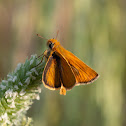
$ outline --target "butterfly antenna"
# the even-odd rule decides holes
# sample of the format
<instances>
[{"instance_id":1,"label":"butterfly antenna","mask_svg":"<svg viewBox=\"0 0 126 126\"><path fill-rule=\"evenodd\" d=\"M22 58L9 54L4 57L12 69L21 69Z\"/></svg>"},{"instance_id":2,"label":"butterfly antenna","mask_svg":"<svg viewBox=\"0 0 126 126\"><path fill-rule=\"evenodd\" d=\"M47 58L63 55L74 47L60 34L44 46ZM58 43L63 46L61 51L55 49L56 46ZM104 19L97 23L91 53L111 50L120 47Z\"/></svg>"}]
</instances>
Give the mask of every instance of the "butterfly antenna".
<instances>
[{"instance_id":1,"label":"butterfly antenna","mask_svg":"<svg viewBox=\"0 0 126 126\"><path fill-rule=\"evenodd\" d=\"M57 39L59 33L59 29L57 32L56 39Z\"/></svg>"},{"instance_id":2,"label":"butterfly antenna","mask_svg":"<svg viewBox=\"0 0 126 126\"><path fill-rule=\"evenodd\" d=\"M43 39L48 40L48 39L43 37L38 34L36 34L37 36Z\"/></svg>"}]
</instances>

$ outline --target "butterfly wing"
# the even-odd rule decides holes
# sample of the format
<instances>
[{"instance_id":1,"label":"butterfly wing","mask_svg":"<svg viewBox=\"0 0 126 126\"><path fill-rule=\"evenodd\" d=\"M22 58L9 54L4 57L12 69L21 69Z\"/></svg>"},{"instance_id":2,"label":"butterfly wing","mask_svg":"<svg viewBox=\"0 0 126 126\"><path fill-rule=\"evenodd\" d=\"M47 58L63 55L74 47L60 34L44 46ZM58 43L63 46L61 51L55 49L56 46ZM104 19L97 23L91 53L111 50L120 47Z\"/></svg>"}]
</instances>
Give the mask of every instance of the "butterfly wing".
<instances>
[{"instance_id":1,"label":"butterfly wing","mask_svg":"<svg viewBox=\"0 0 126 126\"><path fill-rule=\"evenodd\" d=\"M58 54L58 56L54 53L56 52L52 53L50 57L49 57L43 73L42 80L45 86L46 87L52 90L58 89L61 88L64 90L66 89L70 89L75 85L76 81L73 73L69 64L62 56L63 55Z\"/></svg>"},{"instance_id":2,"label":"butterfly wing","mask_svg":"<svg viewBox=\"0 0 126 126\"><path fill-rule=\"evenodd\" d=\"M67 60L60 54L58 54L58 56L56 55L58 53L55 53L56 58L57 56L58 58L59 57L60 61L59 59L60 63L59 61L59 67L61 79L62 85L64 88L68 90L69 89L70 89L75 85L76 81L73 71L72 71L70 66Z\"/></svg>"},{"instance_id":3,"label":"butterfly wing","mask_svg":"<svg viewBox=\"0 0 126 126\"><path fill-rule=\"evenodd\" d=\"M63 56L66 60L67 62L68 60L69 65L70 65L75 77L76 81L76 83L83 83L85 84L90 83L95 80L97 79L98 75L94 70L87 65L74 55L70 52L65 49L61 46L57 48L55 48L55 49L57 53Z\"/></svg>"},{"instance_id":4,"label":"butterfly wing","mask_svg":"<svg viewBox=\"0 0 126 126\"><path fill-rule=\"evenodd\" d=\"M61 86L60 78L60 74L58 65L58 61L59 59L54 58L56 57L50 56L48 59L48 60L44 69L44 71L42 77L42 81L45 87L46 87L52 90L59 89Z\"/></svg>"}]
</instances>

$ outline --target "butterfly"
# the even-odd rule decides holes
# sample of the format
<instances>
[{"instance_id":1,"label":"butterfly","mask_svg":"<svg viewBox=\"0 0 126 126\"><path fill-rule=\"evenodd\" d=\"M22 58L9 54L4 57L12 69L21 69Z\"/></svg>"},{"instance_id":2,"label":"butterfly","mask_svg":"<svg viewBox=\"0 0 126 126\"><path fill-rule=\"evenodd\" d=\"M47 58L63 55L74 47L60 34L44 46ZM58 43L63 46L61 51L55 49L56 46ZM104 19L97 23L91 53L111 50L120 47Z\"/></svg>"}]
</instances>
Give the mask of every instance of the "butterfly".
<instances>
[{"instance_id":1,"label":"butterfly","mask_svg":"<svg viewBox=\"0 0 126 126\"><path fill-rule=\"evenodd\" d=\"M46 59L47 60L42 76L42 81L45 87L51 90L56 90L60 89L60 94L62 95L66 95L66 90L70 90L75 86L84 84L88 84L92 82L98 78L98 73L96 72L82 61L73 54L67 50L63 48L58 40L53 38L54 39L49 39L47 42L48 49L43 53L43 55ZM39 37L43 38L43 37L37 34Z\"/></svg>"}]
</instances>

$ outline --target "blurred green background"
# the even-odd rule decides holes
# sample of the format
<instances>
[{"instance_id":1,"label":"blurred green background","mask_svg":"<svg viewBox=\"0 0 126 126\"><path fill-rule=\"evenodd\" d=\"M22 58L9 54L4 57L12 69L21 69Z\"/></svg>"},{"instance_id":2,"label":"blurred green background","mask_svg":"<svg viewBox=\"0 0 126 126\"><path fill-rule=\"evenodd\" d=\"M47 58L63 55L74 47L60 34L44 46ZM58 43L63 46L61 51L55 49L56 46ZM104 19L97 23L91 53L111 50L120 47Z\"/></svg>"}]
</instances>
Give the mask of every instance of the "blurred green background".
<instances>
[{"instance_id":1,"label":"blurred green background","mask_svg":"<svg viewBox=\"0 0 126 126\"><path fill-rule=\"evenodd\" d=\"M70 91L68 91L66 96L60 96L58 91L51 91L47 89L42 85L42 92L40 96L40 101L35 101L33 105L30 109L27 115L33 118L34 122L34 126L126 126L126 88L125 84L126 76L126 1L124 0L50 0L1 0L0 3L0 78L3 79L6 77L7 73L13 71L19 62L24 62L26 58L33 54L41 55L46 48L46 41L36 36L37 33L49 39L54 37L55 39L57 30L59 30L58 39L65 48L73 53L100 74L100 78L92 84L84 86L79 86L75 87Z\"/></svg>"}]
</instances>

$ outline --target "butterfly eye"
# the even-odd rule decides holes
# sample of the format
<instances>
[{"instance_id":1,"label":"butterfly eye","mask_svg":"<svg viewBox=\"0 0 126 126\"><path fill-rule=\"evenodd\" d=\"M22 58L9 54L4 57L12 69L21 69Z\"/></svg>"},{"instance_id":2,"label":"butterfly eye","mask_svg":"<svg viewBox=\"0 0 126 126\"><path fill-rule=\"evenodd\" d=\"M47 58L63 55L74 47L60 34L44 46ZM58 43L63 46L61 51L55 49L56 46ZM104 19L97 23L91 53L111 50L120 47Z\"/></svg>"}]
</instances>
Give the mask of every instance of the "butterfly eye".
<instances>
[{"instance_id":1,"label":"butterfly eye","mask_svg":"<svg viewBox=\"0 0 126 126\"><path fill-rule=\"evenodd\" d=\"M50 42L49 44L49 48L52 49L54 45L54 43Z\"/></svg>"}]
</instances>

